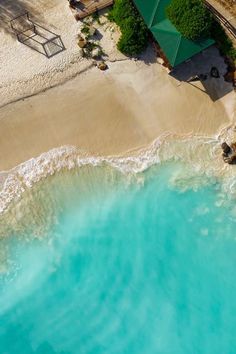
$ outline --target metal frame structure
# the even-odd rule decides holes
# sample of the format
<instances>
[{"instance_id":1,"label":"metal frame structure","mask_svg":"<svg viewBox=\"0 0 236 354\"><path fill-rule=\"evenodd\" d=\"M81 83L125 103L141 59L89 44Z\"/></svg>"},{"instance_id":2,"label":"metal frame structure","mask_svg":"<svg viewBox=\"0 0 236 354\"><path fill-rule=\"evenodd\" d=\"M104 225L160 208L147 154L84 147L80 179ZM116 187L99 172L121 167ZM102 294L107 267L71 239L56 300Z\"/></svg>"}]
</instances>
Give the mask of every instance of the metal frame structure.
<instances>
[{"instance_id":1,"label":"metal frame structure","mask_svg":"<svg viewBox=\"0 0 236 354\"><path fill-rule=\"evenodd\" d=\"M48 58L50 58L55 55L66 49L62 41L60 36L38 24L32 21L28 12L26 12L12 19L10 22L11 27L15 34L19 42L24 44L30 47L40 53L44 55ZM51 53L50 51L50 47L53 47L54 49ZM23 25L21 24L23 21ZM18 27L22 27L21 29Z\"/></svg>"}]
</instances>

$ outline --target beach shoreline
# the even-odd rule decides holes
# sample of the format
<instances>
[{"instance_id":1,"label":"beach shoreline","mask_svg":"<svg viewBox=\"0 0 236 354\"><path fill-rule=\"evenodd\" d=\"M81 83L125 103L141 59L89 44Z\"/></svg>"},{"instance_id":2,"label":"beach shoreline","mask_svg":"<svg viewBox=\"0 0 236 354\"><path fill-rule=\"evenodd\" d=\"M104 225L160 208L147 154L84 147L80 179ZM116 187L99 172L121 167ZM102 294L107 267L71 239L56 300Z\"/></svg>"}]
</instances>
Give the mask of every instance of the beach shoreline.
<instances>
[{"instance_id":1,"label":"beach shoreline","mask_svg":"<svg viewBox=\"0 0 236 354\"><path fill-rule=\"evenodd\" d=\"M236 110L235 93L232 91L214 102L202 88L202 84L198 83L194 86L184 82L180 82L169 76L161 66L157 63L146 64L142 61L127 60L110 63L108 72L100 72L96 67L92 67L87 71L71 79L65 78L65 82L45 91L27 98L21 99L0 109L0 171L7 171L28 160L52 149L67 145L75 146L91 155L100 156L122 155L129 151L136 150L149 145L156 139L166 133L178 136L213 136L218 135L223 128L234 124ZM212 80L213 90L216 83ZM222 81L220 84L230 85Z\"/></svg>"},{"instance_id":2,"label":"beach shoreline","mask_svg":"<svg viewBox=\"0 0 236 354\"><path fill-rule=\"evenodd\" d=\"M117 51L116 44L120 32L103 16L103 25L94 24L101 36L101 44L107 55L108 70L104 72L95 67L93 61L81 57L81 52L76 42L81 25L74 20L66 2L59 4L54 0L48 1L43 0L37 5L41 11L47 9L44 17L40 19L45 25L53 23L54 31L62 35L66 50L49 60L19 43L9 34L0 32L4 48L10 56L5 54L2 58L3 68L0 92L0 189L1 210L5 210L7 205L27 187L62 168L72 168L80 165L82 159L87 162L119 164L130 162L134 172L143 170L153 163L159 161L159 150L163 150L172 141L183 141L181 147L168 149L163 154L163 161L169 158L184 159L193 165L199 163L207 170L207 166L218 173L225 168L219 148L222 141L230 143L235 139L234 128L236 117L236 100L232 85L223 80L228 67L216 48L212 47L196 56L169 75L160 63L151 46L138 59L129 59ZM209 78L204 82L188 82L187 78L197 73L209 73L213 64L219 68L220 79ZM208 143L218 153L214 157L213 167L209 167L211 153L208 147ZM183 151L186 138L188 142L188 151ZM22 59L19 63L15 53ZM201 144L206 144L207 149L202 148ZM199 156L194 163L195 155ZM227 166L226 170L233 170Z\"/></svg>"},{"instance_id":3,"label":"beach shoreline","mask_svg":"<svg viewBox=\"0 0 236 354\"><path fill-rule=\"evenodd\" d=\"M73 169L87 164L96 165L108 164L126 173L134 173L141 172L154 164L171 159L178 159L192 165L194 171L201 174L210 175L214 178L221 176L236 176L231 166L224 166L221 155L220 144L225 140L230 143L236 136L234 130L235 108L234 94L232 91L214 103L207 94L201 90L201 83L191 86L183 82L178 82L167 74L163 68L157 63L146 64L142 61L127 60L111 63L107 72L101 72L95 67L51 89L8 105L0 109L0 149L1 153L0 166L0 203L0 212L5 212L12 203L23 195L24 191L46 177L64 169Z\"/></svg>"}]
</instances>

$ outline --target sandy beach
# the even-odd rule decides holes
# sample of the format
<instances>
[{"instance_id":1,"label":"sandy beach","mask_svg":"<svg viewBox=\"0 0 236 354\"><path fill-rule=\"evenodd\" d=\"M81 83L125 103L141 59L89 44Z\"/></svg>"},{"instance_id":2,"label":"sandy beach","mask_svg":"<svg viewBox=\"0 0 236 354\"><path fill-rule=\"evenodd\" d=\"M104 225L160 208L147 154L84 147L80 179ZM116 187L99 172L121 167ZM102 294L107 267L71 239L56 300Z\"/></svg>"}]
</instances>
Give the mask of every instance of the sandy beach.
<instances>
[{"instance_id":1,"label":"sandy beach","mask_svg":"<svg viewBox=\"0 0 236 354\"><path fill-rule=\"evenodd\" d=\"M221 134L223 128L223 137L227 140L227 128L231 127L229 139L231 139L236 117L236 104L235 93L231 84L225 82L223 77L227 69L224 60L214 46L204 51L186 63L182 64L169 74L156 56L151 45L143 55L136 59L130 59L117 52L116 45L119 34L118 29L103 16L100 24L92 22L100 36L100 43L105 52L108 70L103 72L93 65L93 60L83 58L80 49L77 45L77 36L82 24L75 21L66 1L60 2L42 0L34 4L25 0L17 3L23 5L45 26L61 36L66 49L49 59L28 47L18 42L7 26L2 28L0 35L2 45L1 58L0 115L0 157L1 185L5 181L8 171L31 159L36 158L34 166L30 164L20 172L9 174L10 181L1 195L2 208L14 198L14 190L23 191L22 182L25 178L26 185L40 179L40 168L33 179L35 164L47 162L48 156L40 159L40 155L61 147L70 147L57 157L57 169L61 158L63 166L67 166L66 160L69 160L70 149L77 149L88 157L130 156L160 139L165 142L164 137L186 139L218 139L217 147L223 138ZM22 9L12 7L11 2L0 1L3 17L19 13ZM189 78L200 74L207 74L208 78L203 82L189 82ZM221 74L219 79L211 78L209 74L212 66L216 66ZM49 170L42 168L44 176L54 173L51 165ZM224 165L219 152L218 160L222 169ZM196 148L190 148L192 156L197 153ZM198 151L202 150L198 142Z\"/></svg>"},{"instance_id":2,"label":"sandy beach","mask_svg":"<svg viewBox=\"0 0 236 354\"><path fill-rule=\"evenodd\" d=\"M52 89L30 98L25 99L4 107L0 110L0 170L8 170L21 163L53 148L65 145L72 145L88 152L92 155L112 155L123 154L130 150L139 148L149 144L165 132L184 136L189 134L207 136L215 135L223 127L230 124L235 116L234 98L231 92L215 102L204 92L201 83L197 83L193 86L176 80L168 75L162 67L156 63L147 65L141 61L128 61L110 63L108 72L103 73L94 67L90 71Z\"/></svg>"}]
</instances>

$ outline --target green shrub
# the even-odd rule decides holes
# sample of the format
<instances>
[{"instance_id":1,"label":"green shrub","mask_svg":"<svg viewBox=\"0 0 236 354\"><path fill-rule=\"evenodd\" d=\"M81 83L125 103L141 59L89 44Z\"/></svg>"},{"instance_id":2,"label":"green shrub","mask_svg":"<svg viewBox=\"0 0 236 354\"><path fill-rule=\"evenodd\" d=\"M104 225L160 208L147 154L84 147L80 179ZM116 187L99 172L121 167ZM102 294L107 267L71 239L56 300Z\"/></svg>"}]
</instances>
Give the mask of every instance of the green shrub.
<instances>
[{"instance_id":1,"label":"green shrub","mask_svg":"<svg viewBox=\"0 0 236 354\"><path fill-rule=\"evenodd\" d=\"M130 0L116 0L114 5L112 9L109 13L109 17L108 15L109 20L116 22L118 26L122 26L123 21L130 17L134 17L135 11L136 10Z\"/></svg>"},{"instance_id":2,"label":"green shrub","mask_svg":"<svg viewBox=\"0 0 236 354\"><path fill-rule=\"evenodd\" d=\"M236 62L236 47L235 49L231 40L227 35L222 26L215 20L214 19L211 30L211 35L214 39L218 45L220 50L222 54L231 58Z\"/></svg>"},{"instance_id":3,"label":"green shrub","mask_svg":"<svg viewBox=\"0 0 236 354\"><path fill-rule=\"evenodd\" d=\"M90 31L89 26L88 25L84 25L81 30L81 34L82 33L86 35L89 35Z\"/></svg>"},{"instance_id":4,"label":"green shrub","mask_svg":"<svg viewBox=\"0 0 236 354\"><path fill-rule=\"evenodd\" d=\"M92 18L95 22L96 20L98 24L101 24L99 13L100 12L96 11L92 14Z\"/></svg>"},{"instance_id":5,"label":"green shrub","mask_svg":"<svg viewBox=\"0 0 236 354\"><path fill-rule=\"evenodd\" d=\"M212 17L210 13L206 8L201 0L172 0L172 1L165 11L167 11L167 15L170 20L181 34L185 37L191 40L196 40L203 37L209 36L210 31L212 24Z\"/></svg>"},{"instance_id":6,"label":"green shrub","mask_svg":"<svg viewBox=\"0 0 236 354\"><path fill-rule=\"evenodd\" d=\"M120 28L121 32L121 36L117 46L120 51L126 55L131 56L136 55L142 52L146 48L148 41L148 30L144 22L131 0L116 0L113 8L110 12L108 17L110 21L114 21Z\"/></svg>"}]
</instances>

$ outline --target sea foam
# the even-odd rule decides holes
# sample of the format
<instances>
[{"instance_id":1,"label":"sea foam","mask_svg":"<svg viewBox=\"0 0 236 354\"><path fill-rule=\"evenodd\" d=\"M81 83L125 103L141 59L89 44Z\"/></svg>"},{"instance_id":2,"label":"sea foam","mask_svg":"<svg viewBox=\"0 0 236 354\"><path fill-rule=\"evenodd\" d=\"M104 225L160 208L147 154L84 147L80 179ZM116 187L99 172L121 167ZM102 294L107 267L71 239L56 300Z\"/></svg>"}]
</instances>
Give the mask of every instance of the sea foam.
<instances>
[{"instance_id":1,"label":"sea foam","mask_svg":"<svg viewBox=\"0 0 236 354\"><path fill-rule=\"evenodd\" d=\"M227 192L235 193L236 189L236 172L234 167L223 164L221 156L220 144L224 136L208 137L196 137L188 136L183 138L175 137L167 133L158 138L146 148L135 151L126 156L91 156L77 148L73 146L64 146L53 149L21 164L8 172L0 192L0 214L7 211L11 203L19 199L25 191L41 180L63 169L73 169L88 165L95 166L108 165L116 169L125 174L136 174L144 171L153 165L170 160L186 162L187 168L178 172L172 179L172 183L182 188L202 184L205 176L206 180L219 177L224 178L223 189Z\"/></svg>"}]
</instances>

